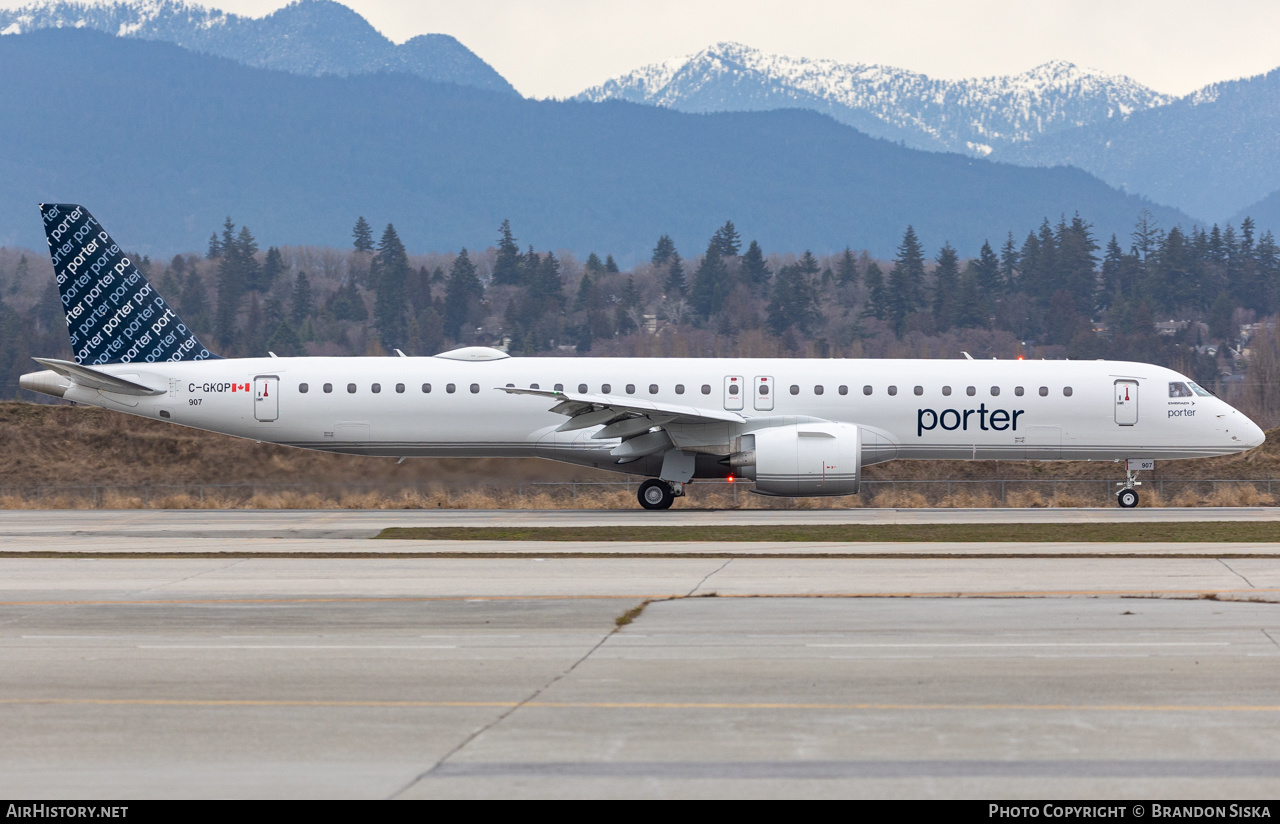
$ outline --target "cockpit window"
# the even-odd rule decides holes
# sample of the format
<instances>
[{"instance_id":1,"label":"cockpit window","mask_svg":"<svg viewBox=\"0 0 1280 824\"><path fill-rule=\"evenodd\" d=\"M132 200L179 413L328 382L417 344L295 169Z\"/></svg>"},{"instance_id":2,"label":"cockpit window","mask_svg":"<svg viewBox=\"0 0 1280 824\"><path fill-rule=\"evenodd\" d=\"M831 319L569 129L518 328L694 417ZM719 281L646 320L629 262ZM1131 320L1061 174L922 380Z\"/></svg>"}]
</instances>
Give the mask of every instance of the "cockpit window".
<instances>
[{"instance_id":1,"label":"cockpit window","mask_svg":"<svg viewBox=\"0 0 1280 824\"><path fill-rule=\"evenodd\" d=\"M1169 398L1175 398L1192 397L1193 393L1191 389L1183 382L1169 382Z\"/></svg>"},{"instance_id":2,"label":"cockpit window","mask_svg":"<svg viewBox=\"0 0 1280 824\"><path fill-rule=\"evenodd\" d=\"M1190 382L1189 385L1193 392L1197 395L1203 397L1212 397L1213 393L1194 382Z\"/></svg>"}]
</instances>

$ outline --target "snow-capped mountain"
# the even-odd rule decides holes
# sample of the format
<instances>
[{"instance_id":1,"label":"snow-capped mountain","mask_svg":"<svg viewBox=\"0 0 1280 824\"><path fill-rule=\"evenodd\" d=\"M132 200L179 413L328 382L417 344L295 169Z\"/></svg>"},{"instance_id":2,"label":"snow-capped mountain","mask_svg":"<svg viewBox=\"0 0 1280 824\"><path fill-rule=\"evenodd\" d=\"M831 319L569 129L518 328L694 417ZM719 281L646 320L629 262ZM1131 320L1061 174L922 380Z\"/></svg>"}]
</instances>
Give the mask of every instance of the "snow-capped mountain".
<instances>
[{"instance_id":1,"label":"snow-capped mountain","mask_svg":"<svg viewBox=\"0 0 1280 824\"><path fill-rule=\"evenodd\" d=\"M1018 75L953 81L932 79L924 75L891 67L770 55L737 43L721 43L695 54L647 66L582 92L574 99L592 101L619 99L691 112L745 111L794 107L818 110L871 135L901 141L914 148L963 152L983 157L1005 146L1028 142L1060 130L1115 119L1169 103L1173 98L1158 93L1126 77L1111 75L1055 60Z\"/></svg>"},{"instance_id":2,"label":"snow-capped mountain","mask_svg":"<svg viewBox=\"0 0 1280 824\"><path fill-rule=\"evenodd\" d=\"M96 4L55 0L11 10L0 10L0 35L15 35L48 28L88 28L117 36L170 42L188 49L224 57L251 66L314 76L328 74L345 76L391 71L411 73L432 80L515 94L512 86L491 67L455 39L443 34L421 35L397 46L351 9L332 0L299 0L259 20L177 0L142 0Z\"/></svg>"}]
</instances>

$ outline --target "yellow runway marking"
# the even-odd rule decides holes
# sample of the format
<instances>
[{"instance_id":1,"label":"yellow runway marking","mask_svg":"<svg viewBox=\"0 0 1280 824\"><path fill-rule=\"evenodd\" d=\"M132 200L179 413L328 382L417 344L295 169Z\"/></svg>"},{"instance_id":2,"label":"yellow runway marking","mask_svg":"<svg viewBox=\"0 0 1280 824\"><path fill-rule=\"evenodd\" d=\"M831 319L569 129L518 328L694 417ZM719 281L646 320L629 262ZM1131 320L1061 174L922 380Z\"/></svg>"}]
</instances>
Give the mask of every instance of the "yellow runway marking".
<instances>
[{"instance_id":1,"label":"yellow runway marking","mask_svg":"<svg viewBox=\"0 0 1280 824\"><path fill-rule=\"evenodd\" d=\"M722 702L631 702L473 701L375 701L212 699L9 698L0 700L0 706L34 705L95 706L299 708L458 708L509 709L514 708L583 709L724 710L903 711L1020 711L1043 712L1280 712L1280 705L1163 705L1103 704L1097 705L1037 704L850 703Z\"/></svg>"}]
</instances>

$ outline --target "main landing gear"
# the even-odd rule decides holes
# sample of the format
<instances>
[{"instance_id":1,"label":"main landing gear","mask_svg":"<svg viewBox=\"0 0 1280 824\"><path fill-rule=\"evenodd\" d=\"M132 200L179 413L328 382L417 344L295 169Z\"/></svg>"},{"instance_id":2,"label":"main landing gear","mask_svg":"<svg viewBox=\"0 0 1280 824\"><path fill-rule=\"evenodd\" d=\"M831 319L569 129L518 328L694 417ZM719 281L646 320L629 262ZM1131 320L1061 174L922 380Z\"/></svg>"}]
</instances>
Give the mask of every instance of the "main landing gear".
<instances>
[{"instance_id":1,"label":"main landing gear","mask_svg":"<svg viewBox=\"0 0 1280 824\"><path fill-rule=\"evenodd\" d=\"M671 483L657 479L648 479L641 484L638 491L638 499L642 507L649 510L665 510L671 507L676 497L682 497L684 493L684 483Z\"/></svg>"}]
</instances>

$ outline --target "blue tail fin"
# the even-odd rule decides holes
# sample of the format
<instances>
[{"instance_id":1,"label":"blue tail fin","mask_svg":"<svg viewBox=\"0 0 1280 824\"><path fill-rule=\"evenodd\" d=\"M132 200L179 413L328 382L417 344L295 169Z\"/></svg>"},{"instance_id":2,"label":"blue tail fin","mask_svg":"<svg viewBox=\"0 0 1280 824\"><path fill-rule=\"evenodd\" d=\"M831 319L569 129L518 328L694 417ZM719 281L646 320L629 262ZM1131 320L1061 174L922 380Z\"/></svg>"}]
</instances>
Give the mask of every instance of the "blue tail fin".
<instances>
[{"instance_id":1,"label":"blue tail fin","mask_svg":"<svg viewBox=\"0 0 1280 824\"><path fill-rule=\"evenodd\" d=\"M40 208L76 363L86 365L113 363L201 360L219 357L207 350L94 218L84 207L72 204L40 204Z\"/></svg>"}]
</instances>

